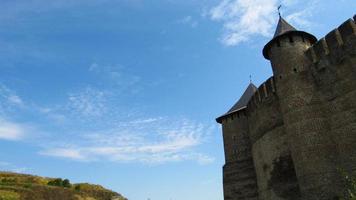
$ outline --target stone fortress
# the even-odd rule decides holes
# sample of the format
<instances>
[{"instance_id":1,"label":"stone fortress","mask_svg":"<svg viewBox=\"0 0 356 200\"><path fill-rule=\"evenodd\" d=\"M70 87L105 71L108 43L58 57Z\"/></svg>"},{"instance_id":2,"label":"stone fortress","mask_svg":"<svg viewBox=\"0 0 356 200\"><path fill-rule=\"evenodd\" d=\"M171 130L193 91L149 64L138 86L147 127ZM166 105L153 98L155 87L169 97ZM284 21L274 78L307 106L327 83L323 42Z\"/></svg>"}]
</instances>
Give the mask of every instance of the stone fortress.
<instances>
[{"instance_id":1,"label":"stone fortress","mask_svg":"<svg viewBox=\"0 0 356 200\"><path fill-rule=\"evenodd\" d=\"M344 192L343 178L340 174L340 169L350 172L356 172L356 31L356 16L348 20L319 40L314 36L306 32L297 30L280 17L275 35L271 41L266 44L263 50L264 57L272 63L273 76L257 88L251 83L239 100L227 113L216 119L218 123L222 124L225 158L225 163L223 170L224 200L330 200L337 199Z\"/></svg>"}]
</instances>

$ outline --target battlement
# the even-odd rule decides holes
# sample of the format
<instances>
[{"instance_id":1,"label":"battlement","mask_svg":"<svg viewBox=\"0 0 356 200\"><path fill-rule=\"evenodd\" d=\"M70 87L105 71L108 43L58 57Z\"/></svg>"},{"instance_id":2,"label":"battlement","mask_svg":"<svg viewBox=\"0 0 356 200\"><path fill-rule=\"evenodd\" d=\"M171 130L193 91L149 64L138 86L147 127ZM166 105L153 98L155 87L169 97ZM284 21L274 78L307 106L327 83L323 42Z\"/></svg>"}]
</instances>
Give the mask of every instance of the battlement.
<instances>
[{"instance_id":1,"label":"battlement","mask_svg":"<svg viewBox=\"0 0 356 200\"><path fill-rule=\"evenodd\" d=\"M355 25L356 16L354 16L354 19L350 19L341 24L340 26L329 33L323 38L318 41L306 51L306 55L317 67L319 63L328 62L335 63L339 63L345 57L351 54L356 54L355 49L353 46L356 40L356 23Z\"/></svg>"},{"instance_id":2,"label":"battlement","mask_svg":"<svg viewBox=\"0 0 356 200\"><path fill-rule=\"evenodd\" d=\"M274 93L276 92L276 89L274 77L273 76L268 79L264 83L260 85L258 89L255 93L251 98L248 104L248 111L251 112L257 109L259 104L261 104L266 99Z\"/></svg>"},{"instance_id":3,"label":"battlement","mask_svg":"<svg viewBox=\"0 0 356 200\"><path fill-rule=\"evenodd\" d=\"M237 103L226 114L216 119L222 126L226 164L223 171L223 178L225 200L232 199L261 199L265 200L284 199L288 198L309 200L320 199L321 195L325 199L334 199L338 196L342 196L343 186L341 178L337 175L337 168L343 167L351 172L356 172L356 164L351 158L355 158L356 140L356 118L355 114L356 106L356 15L346 21L319 40L309 33L297 30L280 17L274 38L264 46L263 54L266 59L270 60L274 75L261 84L258 88L254 86L245 92ZM242 98L244 103L239 104Z\"/></svg>"},{"instance_id":4,"label":"battlement","mask_svg":"<svg viewBox=\"0 0 356 200\"><path fill-rule=\"evenodd\" d=\"M222 122L228 123L226 122L232 121L237 118L247 117L245 116L247 116L246 109L245 107L243 108L242 109L231 112L228 113L222 116L221 116L215 120L219 123L224 123Z\"/></svg>"}]
</instances>

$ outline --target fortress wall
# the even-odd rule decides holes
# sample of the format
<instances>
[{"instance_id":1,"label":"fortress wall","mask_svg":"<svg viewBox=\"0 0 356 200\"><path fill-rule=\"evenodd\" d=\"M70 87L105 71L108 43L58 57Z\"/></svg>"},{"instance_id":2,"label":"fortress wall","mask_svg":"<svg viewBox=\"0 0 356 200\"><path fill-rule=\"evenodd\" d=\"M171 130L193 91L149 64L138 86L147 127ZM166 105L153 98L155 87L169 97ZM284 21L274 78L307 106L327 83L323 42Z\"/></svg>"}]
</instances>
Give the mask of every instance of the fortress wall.
<instances>
[{"instance_id":1,"label":"fortress wall","mask_svg":"<svg viewBox=\"0 0 356 200\"><path fill-rule=\"evenodd\" d=\"M224 192L225 200L231 199L232 200L238 200L242 199L251 200L257 200L258 195L257 191L257 187L255 170L252 158L250 141L248 136L249 132L248 119L246 115L246 109L239 111L231 114L222 119L223 135L224 142L226 163L223 168L223 172Z\"/></svg>"},{"instance_id":2,"label":"fortress wall","mask_svg":"<svg viewBox=\"0 0 356 200\"><path fill-rule=\"evenodd\" d=\"M222 119L223 139L225 150L225 163L234 162L240 159L245 159L251 156L248 151L251 147L250 142L248 136L249 129L247 115L246 110L241 110L231 114Z\"/></svg>"},{"instance_id":3,"label":"fortress wall","mask_svg":"<svg viewBox=\"0 0 356 200\"><path fill-rule=\"evenodd\" d=\"M313 75L321 96L324 98L328 114L328 122L330 126L331 137L336 144L337 156L334 167L341 167L348 170L352 170L356 171L356 87L356 25L354 20L349 19L337 28L326 35L326 37L320 40L306 52L308 57L313 62L311 69Z\"/></svg>"},{"instance_id":4,"label":"fortress wall","mask_svg":"<svg viewBox=\"0 0 356 200\"><path fill-rule=\"evenodd\" d=\"M280 181L274 180L273 176L273 172L277 172L277 174L281 174L275 166L275 163L280 161L280 159L289 155L288 144L287 146L285 130L283 126L279 126L274 129L269 131L253 145L253 150L252 152L254 160L256 170L258 190L259 194L259 199L264 200L281 200L287 199L283 193L285 189L279 187L281 186ZM297 182L294 178L295 184L297 184Z\"/></svg>"},{"instance_id":5,"label":"fortress wall","mask_svg":"<svg viewBox=\"0 0 356 200\"><path fill-rule=\"evenodd\" d=\"M258 185L259 199L268 200L277 200L288 199L284 196L292 195L289 188L284 187L286 183L282 183L276 176L280 175L280 169L275 165L285 158L288 157L289 153L282 116L280 110L278 96L277 98L273 76L259 87L255 94L251 99L248 105L248 114L249 120L250 138L253 145L252 148L252 153L256 170L257 180ZM297 185L297 180L290 177L288 178L293 182L289 185Z\"/></svg>"},{"instance_id":6,"label":"fortress wall","mask_svg":"<svg viewBox=\"0 0 356 200\"><path fill-rule=\"evenodd\" d=\"M324 200L332 199L341 194L343 187L340 174L336 169L341 168L356 172L356 23L356 16L352 19L348 20L313 45L303 34L291 34L282 36L272 44L269 54L275 78L272 77L260 86L249 102L246 109L228 115L222 120L224 140L226 164L223 169L225 200L231 199L254 199L269 200L313 200L317 199Z\"/></svg>"},{"instance_id":7,"label":"fortress wall","mask_svg":"<svg viewBox=\"0 0 356 200\"><path fill-rule=\"evenodd\" d=\"M288 140L288 144L301 191L301 199L306 200L313 200L318 199L323 200L332 199L340 190L335 185L338 179L336 177L337 173L333 165L335 158L335 145L329 136L329 125L326 117L325 106L314 83L314 78L310 72L310 60L305 56L305 52L311 47L311 43L301 35L289 34L279 38L277 45L271 45L270 58L274 74L276 78L276 87L284 122Z\"/></svg>"},{"instance_id":8,"label":"fortress wall","mask_svg":"<svg viewBox=\"0 0 356 200\"><path fill-rule=\"evenodd\" d=\"M283 122L279 112L277 112L278 103L278 99L275 94L275 89L274 78L272 77L262 84L251 98L248 104L248 108L249 126L250 132L249 136L252 144L253 144L263 136L267 132L274 129L274 128L283 124Z\"/></svg>"}]
</instances>

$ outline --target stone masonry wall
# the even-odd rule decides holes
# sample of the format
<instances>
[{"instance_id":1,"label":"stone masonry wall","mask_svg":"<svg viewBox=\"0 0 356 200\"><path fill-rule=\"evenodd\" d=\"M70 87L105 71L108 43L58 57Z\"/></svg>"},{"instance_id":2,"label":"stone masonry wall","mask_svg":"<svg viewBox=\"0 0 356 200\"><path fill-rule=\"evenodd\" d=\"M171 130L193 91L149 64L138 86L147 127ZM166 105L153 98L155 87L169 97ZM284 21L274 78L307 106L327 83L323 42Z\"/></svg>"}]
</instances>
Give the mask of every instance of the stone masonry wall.
<instances>
[{"instance_id":1,"label":"stone masonry wall","mask_svg":"<svg viewBox=\"0 0 356 200\"><path fill-rule=\"evenodd\" d=\"M250 141L248 135L249 132L248 121L246 114L246 110L242 110L231 114L222 120L226 163L223 170L224 196L226 200L238 200L242 199L251 200L257 200L258 194L257 192L256 175L251 153L251 146Z\"/></svg>"},{"instance_id":2,"label":"stone masonry wall","mask_svg":"<svg viewBox=\"0 0 356 200\"><path fill-rule=\"evenodd\" d=\"M356 173L356 30L356 17L347 21L312 45L302 34L292 34L280 37L276 43L272 44L269 53L274 75L261 85L249 101L247 108L231 114L222 119L223 133L226 163L223 169L224 195L225 200L240 200L245 199L252 200L331 200L342 195L343 188L341 175L338 171L339 168Z\"/></svg>"},{"instance_id":3,"label":"stone masonry wall","mask_svg":"<svg viewBox=\"0 0 356 200\"><path fill-rule=\"evenodd\" d=\"M342 168L348 171L356 171L356 29L355 20L349 19L336 29L327 34L326 37L321 39L311 48L306 53L312 62L311 71L315 79L315 83L321 96L325 102L328 119L328 124L330 124L330 132L332 140L335 142L337 155L334 166L336 168Z\"/></svg>"},{"instance_id":4,"label":"stone masonry wall","mask_svg":"<svg viewBox=\"0 0 356 200\"><path fill-rule=\"evenodd\" d=\"M272 77L261 85L252 98L248 106L250 134L252 144L252 153L254 160L256 170L258 185L259 199L268 200L294 199L300 195L293 164L284 169L278 169L278 163L282 162L290 157L289 149L286 138L286 134L278 98L276 94L276 90L273 77ZM289 177L283 180L279 178L282 172L291 173L293 177Z\"/></svg>"}]
</instances>

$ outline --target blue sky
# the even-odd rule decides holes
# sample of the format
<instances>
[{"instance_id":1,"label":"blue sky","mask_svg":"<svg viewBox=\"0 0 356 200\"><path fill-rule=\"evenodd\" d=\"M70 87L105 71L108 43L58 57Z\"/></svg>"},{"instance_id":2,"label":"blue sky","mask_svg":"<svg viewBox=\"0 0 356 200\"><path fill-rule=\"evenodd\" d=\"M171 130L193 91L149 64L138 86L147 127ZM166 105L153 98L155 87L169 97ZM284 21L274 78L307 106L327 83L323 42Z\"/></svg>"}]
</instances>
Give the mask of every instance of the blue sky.
<instances>
[{"instance_id":1,"label":"blue sky","mask_svg":"<svg viewBox=\"0 0 356 200\"><path fill-rule=\"evenodd\" d=\"M298 0L198 0L154 0L0 0L0 170L37 174L43 176L68 178L74 182L89 182L99 184L121 193L131 200L198 200L223 200L221 169L224 163L221 131L214 119L232 106L248 84L250 75L257 86L272 75L269 62L263 59L261 51L273 34L277 19L276 6L283 3L282 14L291 24L320 38L355 14L355 0Z\"/></svg>"}]
</instances>

